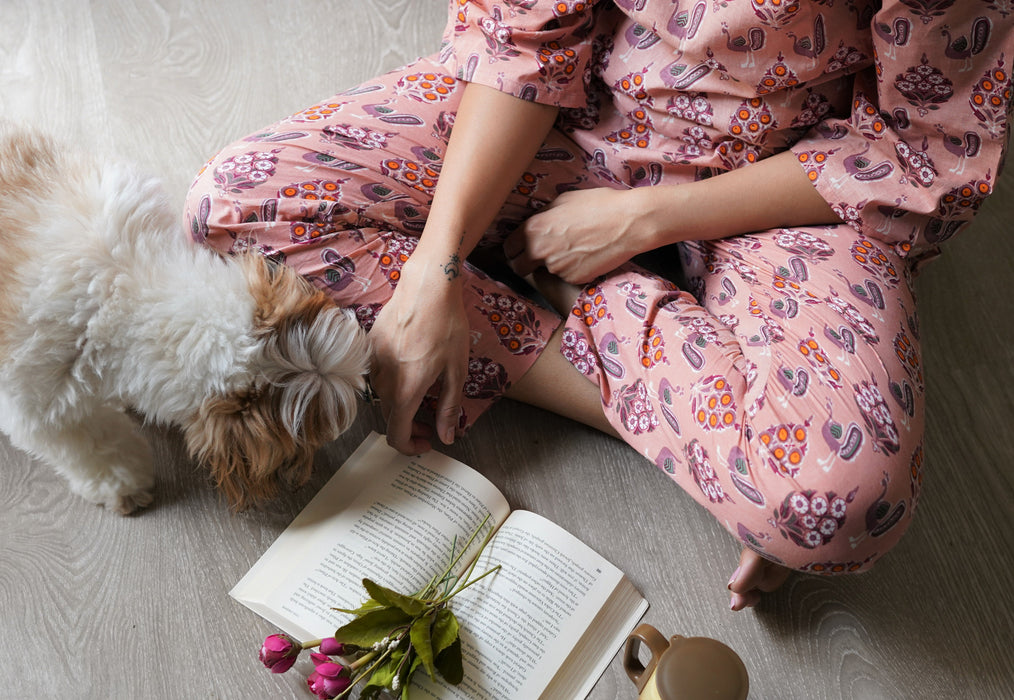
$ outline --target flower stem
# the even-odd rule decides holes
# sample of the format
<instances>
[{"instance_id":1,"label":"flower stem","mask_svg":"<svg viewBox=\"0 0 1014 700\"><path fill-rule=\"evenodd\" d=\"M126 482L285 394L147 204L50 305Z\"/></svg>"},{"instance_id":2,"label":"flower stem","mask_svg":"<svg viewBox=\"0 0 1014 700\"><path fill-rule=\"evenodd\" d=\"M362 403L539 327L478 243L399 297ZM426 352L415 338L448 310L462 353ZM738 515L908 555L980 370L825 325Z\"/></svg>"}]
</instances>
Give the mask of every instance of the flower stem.
<instances>
[{"instance_id":1,"label":"flower stem","mask_svg":"<svg viewBox=\"0 0 1014 700\"><path fill-rule=\"evenodd\" d=\"M355 671L370 662L379 652L374 650L357 659L348 666L351 671Z\"/></svg>"},{"instance_id":2,"label":"flower stem","mask_svg":"<svg viewBox=\"0 0 1014 700\"><path fill-rule=\"evenodd\" d=\"M503 565L497 565L473 580L466 580L467 582L437 602L440 603L444 603L450 600L450 599L487 576L500 570Z\"/></svg>"},{"instance_id":3,"label":"flower stem","mask_svg":"<svg viewBox=\"0 0 1014 700\"><path fill-rule=\"evenodd\" d=\"M473 532L465 544L457 555L446 568L442 577L438 581L443 581L453 568L457 565L476 537L490 519L491 514L487 514L480 524ZM490 538L492 530L487 535L482 546L483 548ZM472 568L476 564L473 559ZM446 599L446 594L440 597Z\"/></svg>"}]
</instances>

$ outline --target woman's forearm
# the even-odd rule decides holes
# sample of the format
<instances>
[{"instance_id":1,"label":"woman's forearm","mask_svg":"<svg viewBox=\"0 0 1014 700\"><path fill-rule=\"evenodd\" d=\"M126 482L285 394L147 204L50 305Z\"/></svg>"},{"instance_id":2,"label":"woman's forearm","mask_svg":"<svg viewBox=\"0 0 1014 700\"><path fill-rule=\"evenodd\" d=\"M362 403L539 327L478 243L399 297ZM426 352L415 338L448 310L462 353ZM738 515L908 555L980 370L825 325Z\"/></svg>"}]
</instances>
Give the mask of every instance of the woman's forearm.
<instances>
[{"instance_id":1,"label":"woman's forearm","mask_svg":"<svg viewBox=\"0 0 1014 700\"><path fill-rule=\"evenodd\" d=\"M840 219L809 181L793 153L786 151L745 167L727 172L709 179L686 184L638 188L629 194L637 199L635 211L642 212L645 237L640 253L682 240L710 240L774 228L839 223Z\"/></svg>"},{"instance_id":2,"label":"woman's forearm","mask_svg":"<svg viewBox=\"0 0 1014 700\"><path fill-rule=\"evenodd\" d=\"M461 100L425 229L412 259L442 272L452 279L460 269L461 262L469 254L495 217L509 194L543 143L555 120L557 108L522 100L480 84L467 83Z\"/></svg>"}]
</instances>

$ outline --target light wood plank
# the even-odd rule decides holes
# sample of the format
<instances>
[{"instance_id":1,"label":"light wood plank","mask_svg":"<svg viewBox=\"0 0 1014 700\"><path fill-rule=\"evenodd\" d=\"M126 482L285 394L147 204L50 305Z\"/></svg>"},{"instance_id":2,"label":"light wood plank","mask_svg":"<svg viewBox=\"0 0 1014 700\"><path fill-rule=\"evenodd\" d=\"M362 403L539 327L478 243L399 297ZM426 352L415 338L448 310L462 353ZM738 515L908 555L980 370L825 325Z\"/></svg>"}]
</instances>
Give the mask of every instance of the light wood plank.
<instances>
[{"instance_id":1,"label":"light wood plank","mask_svg":"<svg viewBox=\"0 0 1014 700\"><path fill-rule=\"evenodd\" d=\"M1014 634L1014 600L1008 574L1014 566L1014 446L1005 434L1014 421L1014 402L1008 389L1014 351L1013 298L1005 289L1014 260L1008 234L1014 207L1014 176L1006 172L977 222L918 281L928 389L926 478L919 516L899 548L868 575L841 580L796 577L752 613L730 613L724 586L739 551L729 536L660 472L620 443L536 410L502 402L451 453L485 471L517 507L531 508L564 525L624 569L653 604L646 618L666 633L715 636L739 650L752 674L753 698L1014 698L1009 646ZM258 512L231 515L184 456L177 434L149 429L157 453L158 499L152 510L125 520L72 497L55 476L0 440L0 653L5 660L0 699L67 695L85 698L308 697L304 683L308 660L281 678L265 672L254 657L261 638L273 630L225 594L370 429L381 429L380 416L367 411L344 438L323 450L312 482ZM172 197L180 201L196 168L222 144L437 47L445 4L436 0L327 0L185 2L181 0L100 0L90 3L37 0L30 3L0 3L0 116L28 118L95 148L123 154L164 175ZM615 660L591 698L633 698L633 690Z\"/></svg>"}]
</instances>

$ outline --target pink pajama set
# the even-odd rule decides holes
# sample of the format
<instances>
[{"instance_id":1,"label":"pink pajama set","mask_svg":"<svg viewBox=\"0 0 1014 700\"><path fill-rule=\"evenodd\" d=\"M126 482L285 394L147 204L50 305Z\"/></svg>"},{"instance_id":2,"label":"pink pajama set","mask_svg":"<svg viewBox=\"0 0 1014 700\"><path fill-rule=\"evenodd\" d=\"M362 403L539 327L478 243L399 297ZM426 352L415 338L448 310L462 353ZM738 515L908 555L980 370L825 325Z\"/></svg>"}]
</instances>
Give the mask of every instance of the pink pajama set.
<instances>
[{"instance_id":1,"label":"pink pajama set","mask_svg":"<svg viewBox=\"0 0 1014 700\"><path fill-rule=\"evenodd\" d=\"M192 238L225 253L252 249L293 267L356 314L367 330L390 295L424 225L464 81L479 82L519 97L562 107L555 128L517 185L481 245L496 247L517 224L565 191L581 188L627 188L694 181L791 149L805 173L846 224L763 231L712 242L685 242L666 279L631 263L589 284L565 320L471 265L464 288L473 337L461 424L470 425L536 360L554 329L564 322L563 354L600 389L605 413L626 441L686 490L746 546L787 567L822 574L864 570L896 543L911 521L923 476L924 381L912 280L913 268L970 221L996 180L1007 137L1014 49L1009 8L998 0L614 0L454 0L440 52L325 100L225 148L201 171L186 202L185 221Z\"/></svg>"}]
</instances>

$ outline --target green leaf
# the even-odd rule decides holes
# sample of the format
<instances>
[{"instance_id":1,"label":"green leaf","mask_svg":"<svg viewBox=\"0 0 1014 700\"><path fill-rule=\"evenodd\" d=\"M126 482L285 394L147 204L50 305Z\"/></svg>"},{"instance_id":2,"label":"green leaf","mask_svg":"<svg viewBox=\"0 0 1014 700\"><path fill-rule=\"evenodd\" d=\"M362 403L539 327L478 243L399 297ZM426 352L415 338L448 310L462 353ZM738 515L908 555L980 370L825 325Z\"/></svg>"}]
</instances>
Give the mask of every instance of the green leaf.
<instances>
[{"instance_id":1,"label":"green leaf","mask_svg":"<svg viewBox=\"0 0 1014 700\"><path fill-rule=\"evenodd\" d=\"M429 615L418 618L414 622L410 630L410 637L413 648L425 666L427 672L431 679L435 680L434 653L431 637L431 626L433 622L433 615Z\"/></svg>"},{"instance_id":2,"label":"green leaf","mask_svg":"<svg viewBox=\"0 0 1014 700\"><path fill-rule=\"evenodd\" d=\"M379 687L390 688L396 673L398 665L404 655L404 651L398 650L384 663L376 668L371 675L368 681L367 685L374 685Z\"/></svg>"},{"instance_id":3,"label":"green leaf","mask_svg":"<svg viewBox=\"0 0 1014 700\"><path fill-rule=\"evenodd\" d=\"M415 598L403 595L385 587L381 586L370 580L363 578L363 585L367 592L374 599L388 606L398 608L410 616L415 617L421 614L425 609L425 603Z\"/></svg>"},{"instance_id":4,"label":"green leaf","mask_svg":"<svg viewBox=\"0 0 1014 700\"><path fill-rule=\"evenodd\" d=\"M359 616L369 612L391 606L381 603L371 598L363 603L360 607L353 609L331 608L334 610L345 613Z\"/></svg>"},{"instance_id":5,"label":"green leaf","mask_svg":"<svg viewBox=\"0 0 1014 700\"><path fill-rule=\"evenodd\" d=\"M384 688L380 686L369 685L363 687L360 694L360 700L376 700Z\"/></svg>"},{"instance_id":6,"label":"green leaf","mask_svg":"<svg viewBox=\"0 0 1014 700\"><path fill-rule=\"evenodd\" d=\"M458 639L460 626L456 617L449 608L445 607L438 611L434 620L431 632L433 654L439 654L450 646Z\"/></svg>"},{"instance_id":7,"label":"green leaf","mask_svg":"<svg viewBox=\"0 0 1014 700\"><path fill-rule=\"evenodd\" d=\"M748 469L746 461L742 458L735 459L735 465L736 471L745 476L748 475Z\"/></svg>"},{"instance_id":8,"label":"green leaf","mask_svg":"<svg viewBox=\"0 0 1014 700\"><path fill-rule=\"evenodd\" d=\"M444 679L449 683L453 685L459 684L463 678L463 670L460 638L456 638L452 645L436 656L435 665Z\"/></svg>"},{"instance_id":9,"label":"green leaf","mask_svg":"<svg viewBox=\"0 0 1014 700\"><path fill-rule=\"evenodd\" d=\"M406 676L406 681L411 678L414 673L422 663L421 659L417 653L411 664L408 672Z\"/></svg>"},{"instance_id":10,"label":"green leaf","mask_svg":"<svg viewBox=\"0 0 1014 700\"><path fill-rule=\"evenodd\" d=\"M406 626L413 619L398 608L386 608L369 612L355 619L338 629L334 636L338 642L354 644L361 647L368 647L388 636L394 628Z\"/></svg>"}]
</instances>

